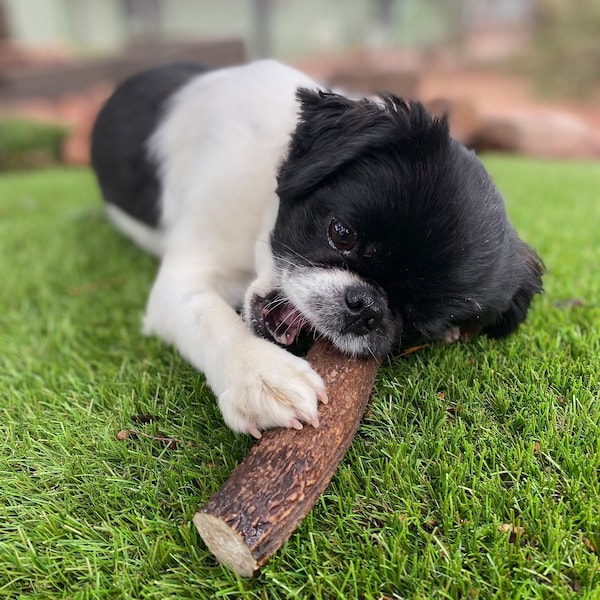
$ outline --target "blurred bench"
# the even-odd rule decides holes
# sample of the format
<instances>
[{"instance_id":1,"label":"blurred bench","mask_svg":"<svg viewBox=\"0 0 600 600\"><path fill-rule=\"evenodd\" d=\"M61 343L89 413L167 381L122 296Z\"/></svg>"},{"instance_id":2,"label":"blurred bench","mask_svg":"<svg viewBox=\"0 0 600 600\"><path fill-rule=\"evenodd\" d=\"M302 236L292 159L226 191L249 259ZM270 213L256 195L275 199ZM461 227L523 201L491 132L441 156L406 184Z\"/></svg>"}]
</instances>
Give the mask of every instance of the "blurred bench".
<instances>
[{"instance_id":1,"label":"blurred bench","mask_svg":"<svg viewBox=\"0 0 600 600\"><path fill-rule=\"evenodd\" d=\"M241 39L226 39L213 41L197 42L146 41L129 46L119 55L96 59L80 60L59 64L4 67L0 72L0 101L8 103L31 97L55 98L71 93L81 91L101 82L118 82L135 73L149 67L176 61L193 61L205 63L215 67L243 63L246 59L244 43Z\"/></svg>"}]
</instances>

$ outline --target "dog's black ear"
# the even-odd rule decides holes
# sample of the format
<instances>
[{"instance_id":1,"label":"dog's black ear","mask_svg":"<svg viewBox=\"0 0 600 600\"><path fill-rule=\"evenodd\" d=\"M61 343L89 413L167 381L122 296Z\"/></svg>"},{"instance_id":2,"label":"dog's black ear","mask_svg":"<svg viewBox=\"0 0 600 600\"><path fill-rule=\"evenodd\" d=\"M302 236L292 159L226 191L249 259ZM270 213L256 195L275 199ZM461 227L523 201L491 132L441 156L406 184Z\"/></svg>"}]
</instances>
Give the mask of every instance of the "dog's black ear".
<instances>
[{"instance_id":1,"label":"dog's black ear","mask_svg":"<svg viewBox=\"0 0 600 600\"><path fill-rule=\"evenodd\" d=\"M359 102L352 100L340 95L320 90L312 90L300 88L297 93L297 97L300 102L300 120L291 140L287 159L279 171L277 192L280 197L289 200L295 200L302 196L307 195L326 178L359 154L366 142L357 133L369 123L377 128L377 121L380 120L379 130L386 118L383 111L379 110L379 115L364 106L363 114L359 117Z\"/></svg>"},{"instance_id":2,"label":"dog's black ear","mask_svg":"<svg viewBox=\"0 0 600 600\"><path fill-rule=\"evenodd\" d=\"M447 122L435 120L419 102L408 102L391 94L382 95L377 101L364 99L354 100L332 92L300 88L296 94L300 104L300 120L291 140L287 159L281 167L278 176L278 193L281 199L294 200L307 195L326 179L370 150L392 146L396 149L414 139L425 140L432 136L446 142L449 136ZM418 153L421 144L413 145L414 151Z\"/></svg>"},{"instance_id":3,"label":"dog's black ear","mask_svg":"<svg viewBox=\"0 0 600 600\"><path fill-rule=\"evenodd\" d=\"M518 290L514 295L507 310L499 316L493 324L484 328L483 333L493 338L499 338L504 337L514 332L525 319L532 301L535 294L543 293L542 278L544 270L543 263L534 251L523 242L520 250L523 261L524 269L522 283Z\"/></svg>"}]
</instances>

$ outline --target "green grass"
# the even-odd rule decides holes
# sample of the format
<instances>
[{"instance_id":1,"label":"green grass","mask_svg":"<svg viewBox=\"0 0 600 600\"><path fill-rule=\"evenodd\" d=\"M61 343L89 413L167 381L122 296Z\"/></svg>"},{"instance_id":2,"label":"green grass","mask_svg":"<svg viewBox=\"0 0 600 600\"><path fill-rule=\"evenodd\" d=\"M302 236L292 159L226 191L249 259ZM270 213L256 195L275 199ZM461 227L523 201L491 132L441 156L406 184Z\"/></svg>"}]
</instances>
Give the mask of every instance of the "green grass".
<instances>
[{"instance_id":1,"label":"green grass","mask_svg":"<svg viewBox=\"0 0 600 600\"><path fill-rule=\"evenodd\" d=\"M228 431L204 382L174 351L139 334L141 315L156 265L106 224L92 176L85 170L52 170L0 176L0 598L366 598L599 598L600 582L600 169L597 164L544 162L493 156L485 161L505 195L511 217L524 238L538 249L547 266L546 294L536 300L528 323L509 341L479 339L467 345L431 348L391 362L381 371L367 417L328 489L291 539L255 580L243 580L216 564L190 523L193 515L250 449L251 440ZM160 432L188 443L171 450L149 437L118 441L117 431L133 427L153 436ZM145 425L132 419L141 413L159 418Z\"/></svg>"}]
</instances>

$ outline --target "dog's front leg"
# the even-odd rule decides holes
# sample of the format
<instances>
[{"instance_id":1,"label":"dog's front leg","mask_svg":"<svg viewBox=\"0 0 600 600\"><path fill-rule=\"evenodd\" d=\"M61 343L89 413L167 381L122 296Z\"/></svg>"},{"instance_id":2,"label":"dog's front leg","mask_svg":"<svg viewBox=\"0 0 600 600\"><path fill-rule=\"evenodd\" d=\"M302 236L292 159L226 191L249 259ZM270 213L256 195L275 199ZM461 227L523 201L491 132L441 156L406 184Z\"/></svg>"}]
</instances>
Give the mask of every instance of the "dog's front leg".
<instances>
[{"instance_id":1,"label":"dog's front leg","mask_svg":"<svg viewBox=\"0 0 600 600\"><path fill-rule=\"evenodd\" d=\"M213 274L185 261L166 258L163 261L149 299L144 325L144 333L157 335L174 346L192 365L205 374L208 383L216 395L225 421L234 430L260 437L260 430L278 426L300 428L303 422L317 426L317 400L327 400L323 382L304 359L295 356L272 343L254 336L226 300L222 285Z\"/></svg>"}]
</instances>

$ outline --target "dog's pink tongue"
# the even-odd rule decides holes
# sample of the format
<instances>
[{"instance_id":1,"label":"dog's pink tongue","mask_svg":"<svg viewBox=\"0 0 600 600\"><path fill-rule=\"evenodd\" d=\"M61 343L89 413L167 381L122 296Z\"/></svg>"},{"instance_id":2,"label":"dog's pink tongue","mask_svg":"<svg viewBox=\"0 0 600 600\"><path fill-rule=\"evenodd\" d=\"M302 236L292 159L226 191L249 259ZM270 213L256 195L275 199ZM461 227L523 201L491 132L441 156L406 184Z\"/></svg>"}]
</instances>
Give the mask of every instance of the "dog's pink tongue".
<instances>
[{"instance_id":1,"label":"dog's pink tongue","mask_svg":"<svg viewBox=\"0 0 600 600\"><path fill-rule=\"evenodd\" d=\"M286 346L290 345L295 341L299 334L305 321L301 313L291 304L286 303L276 307L267 313L265 318L265 322L269 331L275 340L279 343Z\"/></svg>"}]
</instances>

